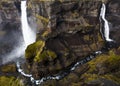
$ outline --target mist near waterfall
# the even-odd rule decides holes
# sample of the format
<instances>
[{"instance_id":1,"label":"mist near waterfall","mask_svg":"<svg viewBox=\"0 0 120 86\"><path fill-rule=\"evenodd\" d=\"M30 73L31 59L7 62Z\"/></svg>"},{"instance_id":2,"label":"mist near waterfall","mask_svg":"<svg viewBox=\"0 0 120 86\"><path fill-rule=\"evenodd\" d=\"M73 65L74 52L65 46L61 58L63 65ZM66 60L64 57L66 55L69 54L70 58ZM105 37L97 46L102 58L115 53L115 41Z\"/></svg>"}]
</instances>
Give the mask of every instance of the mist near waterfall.
<instances>
[{"instance_id":1,"label":"mist near waterfall","mask_svg":"<svg viewBox=\"0 0 120 86\"><path fill-rule=\"evenodd\" d=\"M36 34L34 30L32 30L28 23L27 17L26 6L26 1L21 1L21 23L22 35L20 35L20 39L18 40L18 44L15 46L14 46L13 50L9 53L8 53L2 57L2 64L8 63L8 62L12 61L16 61L16 60L21 58L24 57L25 52L25 48L26 49L28 45L33 44L31 43L35 42L36 36Z\"/></svg>"},{"instance_id":2,"label":"mist near waterfall","mask_svg":"<svg viewBox=\"0 0 120 86\"><path fill-rule=\"evenodd\" d=\"M25 47L24 41L23 43L22 41L19 45L15 46L11 52L9 53L8 53L2 57L2 64L5 64L11 61L14 61L19 58L24 57Z\"/></svg>"},{"instance_id":3,"label":"mist near waterfall","mask_svg":"<svg viewBox=\"0 0 120 86\"><path fill-rule=\"evenodd\" d=\"M22 34L20 30L20 25L16 25L17 27L9 29L9 28L5 28L0 30L1 31L5 33L1 36L0 37L0 65L4 63L5 60L7 63L6 59L7 61L7 57L8 59L10 54L10 58L11 57L10 53L18 46L20 46L20 43L24 42L23 41ZM7 26L9 27L9 25Z\"/></svg>"}]
</instances>

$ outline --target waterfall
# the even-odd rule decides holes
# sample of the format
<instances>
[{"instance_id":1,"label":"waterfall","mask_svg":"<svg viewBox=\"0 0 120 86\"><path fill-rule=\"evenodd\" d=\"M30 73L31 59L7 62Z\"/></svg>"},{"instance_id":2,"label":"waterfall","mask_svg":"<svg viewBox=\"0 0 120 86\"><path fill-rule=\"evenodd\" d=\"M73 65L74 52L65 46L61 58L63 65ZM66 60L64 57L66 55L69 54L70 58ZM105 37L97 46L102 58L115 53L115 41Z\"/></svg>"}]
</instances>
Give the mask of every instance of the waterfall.
<instances>
[{"instance_id":1,"label":"waterfall","mask_svg":"<svg viewBox=\"0 0 120 86\"><path fill-rule=\"evenodd\" d=\"M30 44L34 42L35 42L36 36L35 32L31 29L28 23L27 18L26 5L26 1L21 1L21 20L22 28L22 32L24 40L26 47Z\"/></svg>"},{"instance_id":2,"label":"waterfall","mask_svg":"<svg viewBox=\"0 0 120 86\"><path fill-rule=\"evenodd\" d=\"M36 80L32 75L33 74L28 74L24 72L22 68L21 69L20 64L21 63L17 62L16 66L17 64L18 72L20 73L24 76L30 78L31 82L37 85L38 85L48 80L60 80L60 79L65 77L66 76L71 72L75 70L77 67L77 66L82 65L88 62L93 59L98 55L102 54L104 52L101 50L100 50L93 52L93 53L81 60L72 65L71 65L69 69L66 70L68 71L64 71L60 73L53 75L45 77L43 77L40 79ZM30 39L32 38L31 36L35 37L33 35L35 34L31 33L32 32L29 26L27 21L26 8L26 1L22 1L21 5L22 13L22 19L21 17L22 21L22 25L24 40L26 45L28 45L36 40ZM104 3L103 2L100 14L100 19L101 17L104 22L104 34L105 40L109 42L112 41L113 41L113 40L109 38L109 27L108 22L105 18L105 14L106 8ZM30 32L28 32L29 30ZM30 34L27 34L28 33Z\"/></svg>"},{"instance_id":3,"label":"waterfall","mask_svg":"<svg viewBox=\"0 0 120 86\"><path fill-rule=\"evenodd\" d=\"M25 50L28 45L34 42L35 42L36 36L35 32L31 29L28 23L27 18L26 5L26 1L21 1L21 17L22 31L23 37L21 36L20 38L25 39L24 40L24 42L20 40L22 39L17 40L19 41L19 44L16 46L15 47L11 52L4 56L2 60L2 64L4 64L8 62L13 61L22 57L24 57Z\"/></svg>"},{"instance_id":4,"label":"waterfall","mask_svg":"<svg viewBox=\"0 0 120 86\"><path fill-rule=\"evenodd\" d=\"M113 40L109 38L109 31L110 33L109 29L110 30L108 22L105 17L106 7L104 3L103 2L100 14L100 18L101 20L101 17L104 22L104 34L105 40L109 42L109 41L113 41Z\"/></svg>"},{"instance_id":5,"label":"waterfall","mask_svg":"<svg viewBox=\"0 0 120 86\"><path fill-rule=\"evenodd\" d=\"M21 20L22 28L22 32L25 44L25 46L24 50L25 52L25 48L30 44L34 42L35 42L36 36L35 32L31 29L28 23L27 18L26 4L26 1L21 1ZM24 76L28 77L32 77L32 75L30 74L25 74L24 72L20 67L20 62L17 62L16 65L18 69L18 73L19 72Z\"/></svg>"}]
</instances>

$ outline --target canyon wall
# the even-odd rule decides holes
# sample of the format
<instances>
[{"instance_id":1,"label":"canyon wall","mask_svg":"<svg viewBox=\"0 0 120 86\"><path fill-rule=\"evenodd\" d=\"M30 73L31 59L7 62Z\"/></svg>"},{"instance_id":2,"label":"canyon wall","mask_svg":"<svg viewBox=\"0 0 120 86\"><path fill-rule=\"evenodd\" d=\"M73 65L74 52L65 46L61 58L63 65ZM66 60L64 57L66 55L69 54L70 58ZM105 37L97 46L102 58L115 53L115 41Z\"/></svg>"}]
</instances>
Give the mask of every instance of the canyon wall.
<instances>
[{"instance_id":1,"label":"canyon wall","mask_svg":"<svg viewBox=\"0 0 120 86\"><path fill-rule=\"evenodd\" d=\"M118 65L120 61L120 51L119 47L120 43L120 6L120 1L118 0L62 0L48 1L42 0L28 0L27 3L27 14L29 23L31 27L37 29L37 37L36 42L28 46L25 53L26 59L27 69L23 67L24 70L32 74L35 79L40 79L47 76L56 74L67 69L78 61L85 58L87 56L98 50L106 49L105 55L100 56L96 59L84 65L77 67L75 71L71 73L66 77L61 80L57 81L54 80L45 82L43 85L68 86L88 86L92 85L97 86L101 86L102 83L106 86L117 86L117 84L120 84L119 80L120 78L119 76L120 68ZM23 34L21 32L20 11L21 13L20 6L20 0L1 0L0 3L0 38L1 42L0 49L0 54L3 55L12 50L18 39L22 38L18 36ZM103 1L106 5L106 19L108 20L110 28L110 38L114 40L115 44L109 46L109 43L106 42L102 36L101 31L101 27L99 19L100 11ZM23 77L26 84L30 84L29 80ZM107 71L107 65L110 65L108 69ZM108 53L109 49L113 50ZM7 41L4 44L3 40ZM113 67L111 63L114 63ZM118 69L114 71L114 69ZM111 83L111 85L108 84Z\"/></svg>"}]
</instances>

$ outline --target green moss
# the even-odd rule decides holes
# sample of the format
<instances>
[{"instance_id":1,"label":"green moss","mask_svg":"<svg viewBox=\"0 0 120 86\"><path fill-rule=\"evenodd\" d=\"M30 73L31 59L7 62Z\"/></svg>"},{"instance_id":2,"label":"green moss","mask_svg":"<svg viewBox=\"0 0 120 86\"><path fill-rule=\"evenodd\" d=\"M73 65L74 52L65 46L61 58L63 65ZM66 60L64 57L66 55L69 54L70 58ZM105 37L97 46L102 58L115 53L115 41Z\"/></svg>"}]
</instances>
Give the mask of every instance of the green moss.
<instances>
[{"instance_id":1,"label":"green moss","mask_svg":"<svg viewBox=\"0 0 120 86\"><path fill-rule=\"evenodd\" d=\"M80 83L72 83L71 86L81 86L83 85L79 82Z\"/></svg>"},{"instance_id":2,"label":"green moss","mask_svg":"<svg viewBox=\"0 0 120 86\"><path fill-rule=\"evenodd\" d=\"M34 57L37 58L42 51L45 44L45 42L40 40L41 41L38 41L28 46L26 50L25 56L27 59L34 58Z\"/></svg>"},{"instance_id":3,"label":"green moss","mask_svg":"<svg viewBox=\"0 0 120 86\"><path fill-rule=\"evenodd\" d=\"M120 84L120 77L118 77L112 74L107 74L102 77L110 80L118 84Z\"/></svg>"},{"instance_id":4,"label":"green moss","mask_svg":"<svg viewBox=\"0 0 120 86\"><path fill-rule=\"evenodd\" d=\"M97 65L101 65L102 67L106 67L109 72L111 72L111 71L116 69L119 70L120 68L120 63L119 65L120 61L120 56L113 53L115 52L111 51L110 51L108 55L104 55L104 54L99 56L95 59L91 61L88 63L90 67L89 72L93 72L97 71L96 66Z\"/></svg>"},{"instance_id":5,"label":"green moss","mask_svg":"<svg viewBox=\"0 0 120 86\"><path fill-rule=\"evenodd\" d=\"M46 59L50 61L58 56L55 54L56 53L50 50L43 50L44 46L45 46L45 42L40 40L41 41L38 41L32 44L27 47L25 55L27 59L32 59L34 60L32 61L39 62Z\"/></svg>"},{"instance_id":6,"label":"green moss","mask_svg":"<svg viewBox=\"0 0 120 86\"><path fill-rule=\"evenodd\" d=\"M104 54L99 56L95 59L91 61L88 63L90 68L89 69L85 74L83 74L85 81L88 81L86 82L91 81L98 78L97 77L99 78L97 79L101 78L104 78L112 81L118 84L120 84L120 75L119 77L120 73L120 56L115 54L114 51L115 50L111 50L108 54ZM103 72L100 76L99 72ZM99 67L100 68L97 67L98 65Z\"/></svg>"},{"instance_id":7,"label":"green moss","mask_svg":"<svg viewBox=\"0 0 120 86\"><path fill-rule=\"evenodd\" d=\"M111 50L110 53L109 58L105 61L104 65L109 69L109 71L113 72L112 71L120 70L120 56L119 55L115 55Z\"/></svg>"},{"instance_id":8,"label":"green moss","mask_svg":"<svg viewBox=\"0 0 120 86\"><path fill-rule=\"evenodd\" d=\"M34 60L38 62L42 61L43 60L49 60L50 61L57 57L57 54L56 56L55 52L48 50L46 50L44 51L37 56Z\"/></svg>"},{"instance_id":9,"label":"green moss","mask_svg":"<svg viewBox=\"0 0 120 86\"><path fill-rule=\"evenodd\" d=\"M12 77L0 76L0 86L23 86L23 82L22 84L19 79L17 79L14 77Z\"/></svg>"},{"instance_id":10,"label":"green moss","mask_svg":"<svg viewBox=\"0 0 120 86\"><path fill-rule=\"evenodd\" d=\"M56 58L57 56L55 53L55 52L48 50L47 49L47 53L49 57Z\"/></svg>"},{"instance_id":11,"label":"green moss","mask_svg":"<svg viewBox=\"0 0 120 86\"><path fill-rule=\"evenodd\" d=\"M16 72L16 66L14 64L10 64L8 65L2 66L1 69L2 72Z\"/></svg>"},{"instance_id":12,"label":"green moss","mask_svg":"<svg viewBox=\"0 0 120 86\"><path fill-rule=\"evenodd\" d=\"M96 74L91 74L85 73L85 75L84 73L82 77L86 80L84 82L86 83L97 79L100 77Z\"/></svg>"},{"instance_id":13,"label":"green moss","mask_svg":"<svg viewBox=\"0 0 120 86\"><path fill-rule=\"evenodd\" d=\"M93 73L98 72L97 67L96 69L96 65L101 64L105 62L107 60L106 55L101 55L99 56L95 59L91 60L93 61L88 62L90 69L89 67L88 73Z\"/></svg>"}]
</instances>

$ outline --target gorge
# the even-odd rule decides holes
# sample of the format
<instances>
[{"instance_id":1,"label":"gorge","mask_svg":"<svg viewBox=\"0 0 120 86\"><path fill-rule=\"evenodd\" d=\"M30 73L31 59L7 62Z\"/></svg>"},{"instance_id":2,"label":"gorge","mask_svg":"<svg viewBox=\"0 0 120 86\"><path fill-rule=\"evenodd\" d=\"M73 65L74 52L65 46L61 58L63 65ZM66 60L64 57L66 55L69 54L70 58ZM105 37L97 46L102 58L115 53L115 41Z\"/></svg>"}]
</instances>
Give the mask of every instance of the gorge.
<instances>
[{"instance_id":1,"label":"gorge","mask_svg":"<svg viewBox=\"0 0 120 86\"><path fill-rule=\"evenodd\" d=\"M113 0L99 1L54 1L50 2L46 1L33 1L21 1L21 11L19 10L21 16L20 20L21 20L21 33L20 35L24 38L18 42L19 46L15 49L13 54L7 56L8 59L14 57L14 58L10 60L2 59L3 64L0 66L1 72L0 70L0 75L5 74L11 75L14 74L21 77L22 83L28 86L34 86L38 85L39 86L43 85L48 86L52 85L55 86L65 86L67 85L74 86L76 82L77 86L88 86L90 85L101 86L101 82L102 83L107 86L119 86L119 77L112 73L119 74L119 64L118 66L119 60L119 43L120 45L119 36L120 38L119 31L119 0L111 1ZM11 65L12 60L14 61L13 65L16 65L14 72L7 71L7 73L4 73L4 69L8 71L7 66ZM32 28L29 24L37 26L37 30ZM24 59L19 61L19 57ZM108 66L108 70L104 68ZM115 79L111 79L111 78L115 76ZM27 9L25 8L27 4ZM94 81L97 79L99 81ZM116 21L112 20L116 19ZM19 51L19 53L15 52ZM116 53L116 55L112 53ZM70 77L74 77L73 79ZM110 7L113 6L114 8ZM108 51L110 54L109 56Z\"/></svg>"},{"instance_id":2,"label":"gorge","mask_svg":"<svg viewBox=\"0 0 120 86\"><path fill-rule=\"evenodd\" d=\"M72 71L75 70L76 67L80 65L84 64L89 61L93 59L94 57L95 59L95 56L102 53L102 51L97 51L92 54L94 55L89 55L89 56L80 61L79 61L70 67L67 71L68 72L62 72L64 73L53 75L54 76L41 77L43 78L39 80L35 80L33 76L32 78L32 74L25 74L23 70L20 68L20 64L18 63L17 62L18 72L20 72L23 76L30 77L31 81L37 85L42 83L43 82L47 80L53 80L51 79L55 80L54 79L58 80L65 77L67 75ZM113 40L109 38L109 27L108 22L105 18L105 14L106 10L105 4L103 3L101 8L100 17L102 17L102 18L105 23L104 25L103 23L104 27L104 32L101 33L103 34L104 33L105 40L109 42ZM33 37L34 39L34 36L29 37L25 36L23 37L26 38L25 42L27 45L27 46L32 43L27 39L33 40L29 38ZM28 25L27 26L26 27L21 27L24 29L22 30L26 29L27 27L29 25L25 24L27 23L24 23L24 19L28 20L25 18L27 17L23 17L22 20L22 24L24 25L22 26ZM25 31L27 33L24 33L24 31L23 32L23 35L29 33L29 29ZM22 11L23 15L27 15L25 14L27 13L23 12ZM23 7L21 10L26 8L22 6L20 7ZM21 4L24 2L26 1L22 1ZM30 35L32 35L31 33ZM25 3L24 4L25 6Z\"/></svg>"}]
</instances>

